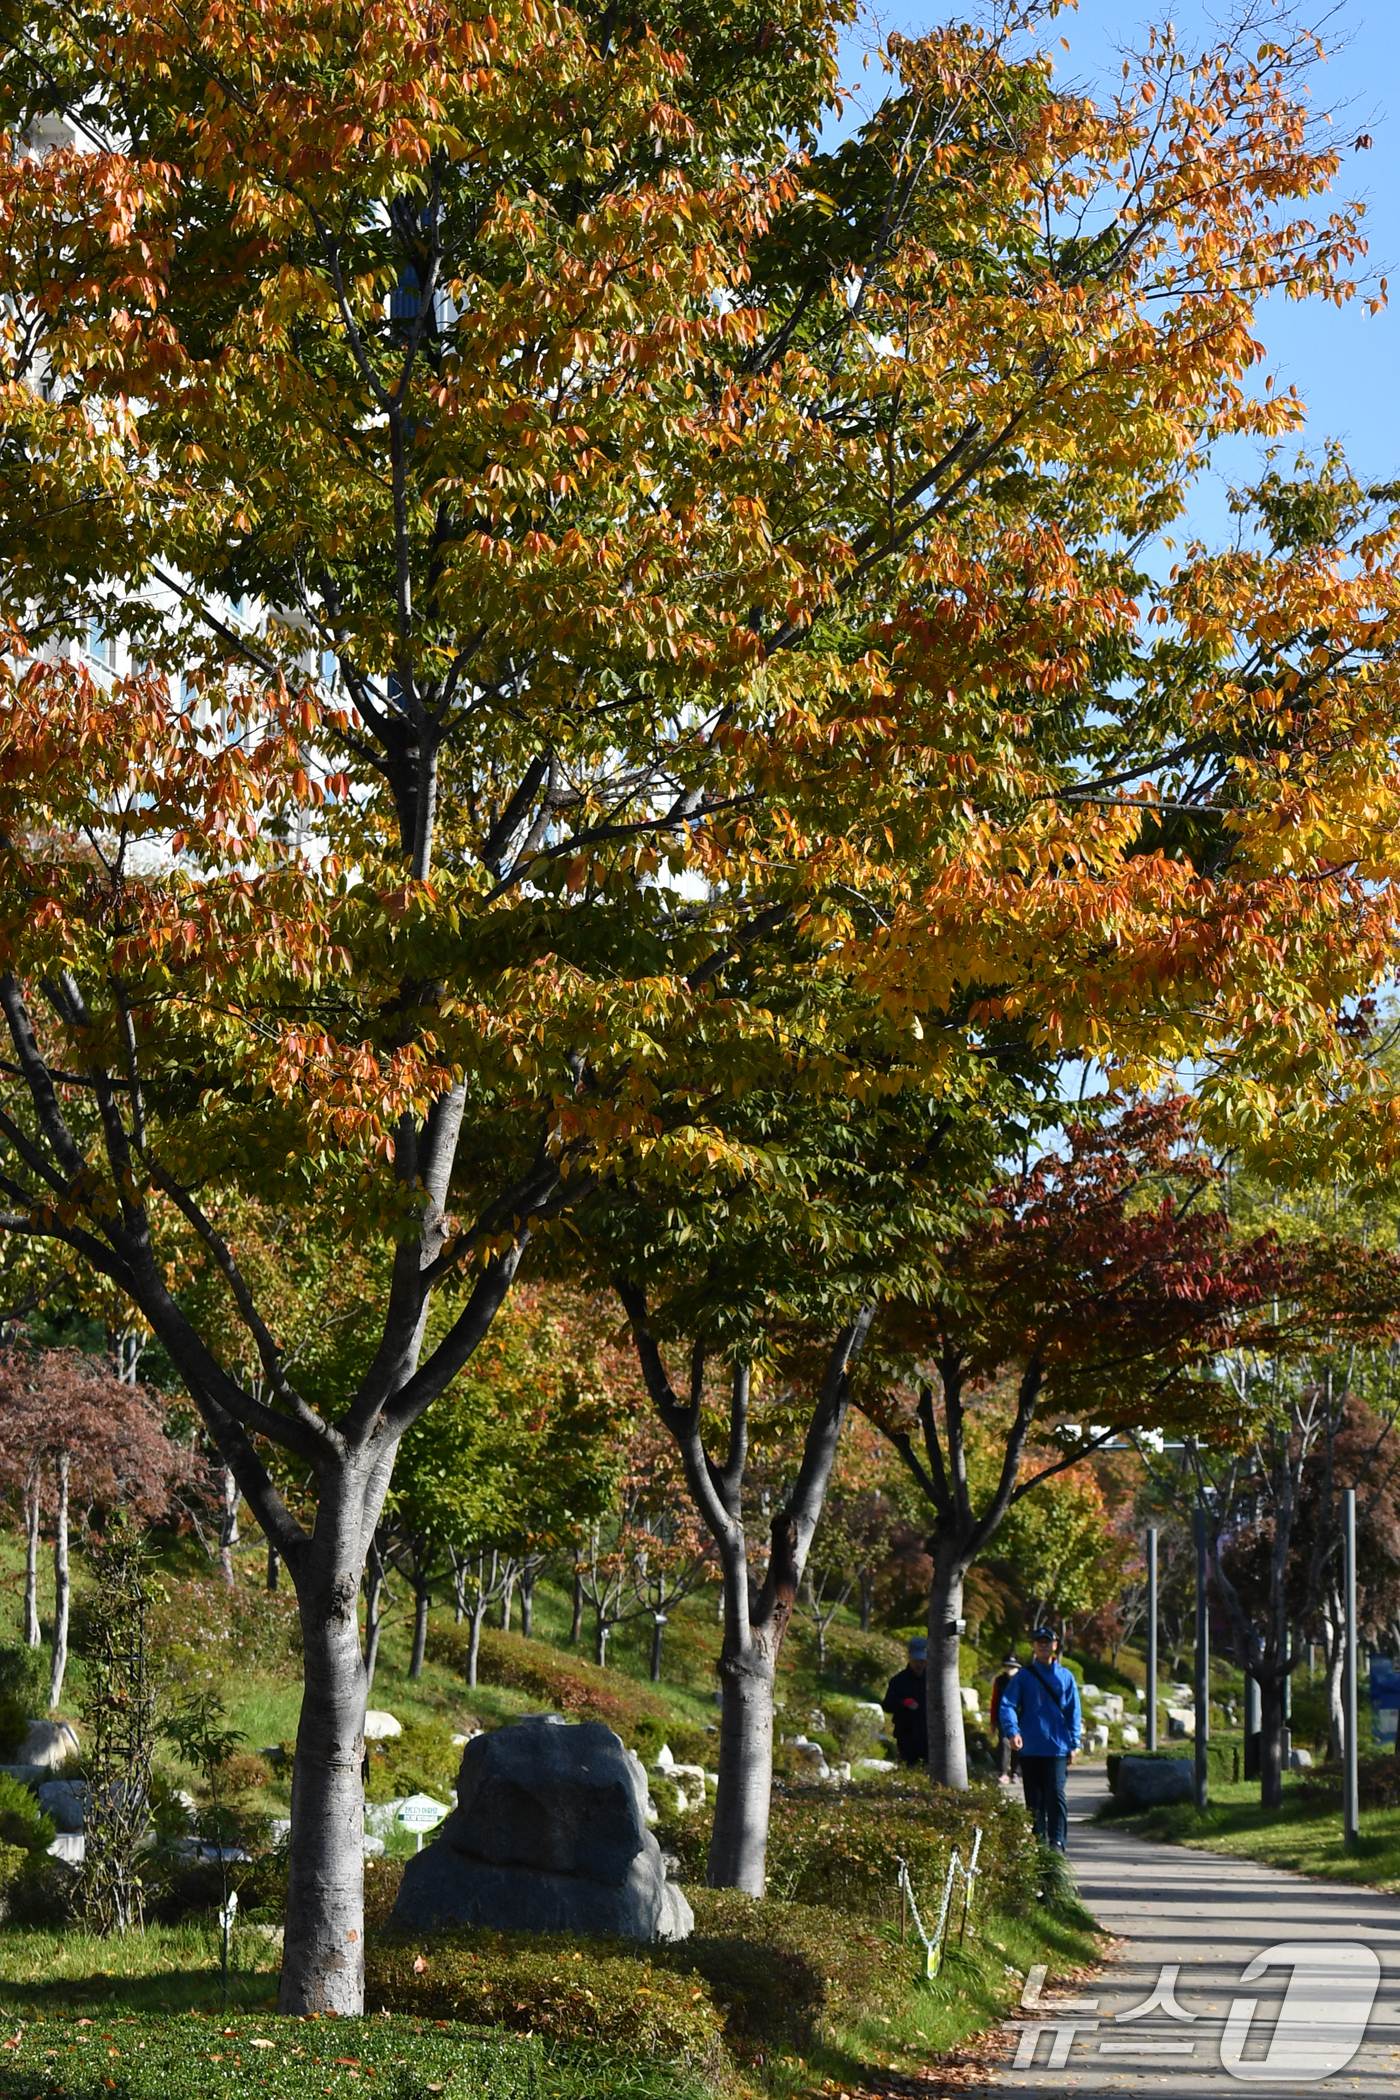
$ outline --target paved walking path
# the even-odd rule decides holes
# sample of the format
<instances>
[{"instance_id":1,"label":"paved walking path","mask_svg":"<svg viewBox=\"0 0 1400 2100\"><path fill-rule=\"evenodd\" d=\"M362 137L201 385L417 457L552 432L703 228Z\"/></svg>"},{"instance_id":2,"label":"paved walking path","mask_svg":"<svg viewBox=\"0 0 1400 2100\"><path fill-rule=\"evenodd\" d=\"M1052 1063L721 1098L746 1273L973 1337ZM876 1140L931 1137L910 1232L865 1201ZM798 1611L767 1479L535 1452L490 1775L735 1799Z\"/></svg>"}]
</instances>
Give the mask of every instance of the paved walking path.
<instances>
[{"instance_id":1,"label":"paved walking path","mask_svg":"<svg viewBox=\"0 0 1400 2100\"><path fill-rule=\"evenodd\" d=\"M1136 1839L1086 1820L1105 1792L1102 1771L1072 1772L1070 1849L1083 1901L1105 1928L1126 1943L1104 1976L1073 1999L1067 1990L1049 1990L1038 2007L1021 2013L991 2091L1036 2100L1071 2094L1216 2095L1249 2091L1266 2100L1318 2093L1400 2094L1400 1898L1302 1878L1250 1862ZM1278 1950L1256 1979L1244 1980L1247 1967L1270 1949Z\"/></svg>"}]
</instances>

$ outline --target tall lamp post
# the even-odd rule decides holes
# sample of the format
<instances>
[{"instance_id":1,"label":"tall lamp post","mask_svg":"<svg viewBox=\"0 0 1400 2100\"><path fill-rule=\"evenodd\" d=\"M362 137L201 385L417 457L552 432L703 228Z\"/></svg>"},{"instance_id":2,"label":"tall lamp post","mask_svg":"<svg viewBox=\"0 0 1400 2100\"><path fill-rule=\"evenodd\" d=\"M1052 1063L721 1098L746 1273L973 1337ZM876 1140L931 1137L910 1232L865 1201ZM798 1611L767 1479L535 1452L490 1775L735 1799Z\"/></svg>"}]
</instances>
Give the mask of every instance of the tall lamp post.
<instances>
[{"instance_id":1,"label":"tall lamp post","mask_svg":"<svg viewBox=\"0 0 1400 2100\"><path fill-rule=\"evenodd\" d=\"M1355 1850L1359 1839L1358 1706L1358 1658L1356 1584L1356 1497L1354 1489L1346 1489L1343 1498L1345 1643L1343 1687L1344 1749L1343 1819L1345 1847Z\"/></svg>"},{"instance_id":2,"label":"tall lamp post","mask_svg":"<svg viewBox=\"0 0 1400 2100\"><path fill-rule=\"evenodd\" d=\"M1147 1615L1146 1738L1146 1747L1149 1755L1158 1749L1157 1727L1158 1651L1158 1530L1152 1526L1146 1533L1148 1598Z\"/></svg>"},{"instance_id":3,"label":"tall lamp post","mask_svg":"<svg viewBox=\"0 0 1400 2100\"><path fill-rule=\"evenodd\" d=\"M1208 1567L1206 1513L1203 1507L1195 1511L1196 1585L1194 1694L1195 1700L1195 1753L1194 1784L1195 1806L1200 1813L1208 1806L1209 1674Z\"/></svg>"}]
</instances>

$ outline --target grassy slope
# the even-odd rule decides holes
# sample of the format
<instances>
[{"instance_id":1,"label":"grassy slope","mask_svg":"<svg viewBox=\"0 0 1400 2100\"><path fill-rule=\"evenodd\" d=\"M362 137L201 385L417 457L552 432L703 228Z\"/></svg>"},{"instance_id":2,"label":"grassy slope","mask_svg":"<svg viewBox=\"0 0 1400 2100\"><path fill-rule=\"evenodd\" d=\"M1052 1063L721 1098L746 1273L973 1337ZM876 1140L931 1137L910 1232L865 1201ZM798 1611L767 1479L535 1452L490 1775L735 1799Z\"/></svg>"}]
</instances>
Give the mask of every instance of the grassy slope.
<instances>
[{"instance_id":1,"label":"grassy slope","mask_svg":"<svg viewBox=\"0 0 1400 2100\"><path fill-rule=\"evenodd\" d=\"M1294 1872L1400 1892L1400 1808L1363 1810L1360 1819L1360 1841L1354 1853L1343 1848L1340 1798L1319 1800L1322 1789L1303 1775L1285 1780L1284 1806L1280 1812L1265 1811L1259 1805L1257 1783L1212 1788L1212 1803L1202 1816L1186 1804L1157 1809L1136 1817L1113 1817L1114 1825L1153 1839L1245 1857Z\"/></svg>"}]
</instances>

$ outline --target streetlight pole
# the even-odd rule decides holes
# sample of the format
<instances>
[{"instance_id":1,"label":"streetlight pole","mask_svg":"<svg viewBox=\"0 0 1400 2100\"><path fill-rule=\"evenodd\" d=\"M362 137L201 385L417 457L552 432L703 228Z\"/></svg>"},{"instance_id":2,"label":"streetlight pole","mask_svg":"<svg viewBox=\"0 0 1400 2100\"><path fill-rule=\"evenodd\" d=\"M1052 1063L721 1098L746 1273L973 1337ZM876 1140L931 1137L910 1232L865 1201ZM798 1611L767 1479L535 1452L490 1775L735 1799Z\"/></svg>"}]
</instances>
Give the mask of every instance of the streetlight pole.
<instances>
[{"instance_id":1,"label":"streetlight pole","mask_svg":"<svg viewBox=\"0 0 1400 2100\"><path fill-rule=\"evenodd\" d=\"M1146 1533L1148 1594L1146 1704L1146 1748L1149 1754L1157 1752L1158 1609L1158 1530L1151 1526Z\"/></svg>"},{"instance_id":2,"label":"streetlight pole","mask_svg":"<svg viewBox=\"0 0 1400 2100\"><path fill-rule=\"evenodd\" d=\"M1206 1517L1203 1507L1195 1511L1196 1587L1194 1694L1195 1698L1195 1759L1194 1782L1195 1805L1198 1812L1203 1812L1208 1804L1209 1672L1208 1573Z\"/></svg>"},{"instance_id":3,"label":"streetlight pole","mask_svg":"<svg viewBox=\"0 0 1400 2100\"><path fill-rule=\"evenodd\" d=\"M1343 1799L1344 1843L1347 1849L1355 1849L1359 1839L1358 1712L1357 1693L1357 1668L1358 1656L1356 1590L1356 1497L1354 1489L1346 1489L1343 1496L1345 1637L1343 1691L1344 1723L1344 1776Z\"/></svg>"}]
</instances>

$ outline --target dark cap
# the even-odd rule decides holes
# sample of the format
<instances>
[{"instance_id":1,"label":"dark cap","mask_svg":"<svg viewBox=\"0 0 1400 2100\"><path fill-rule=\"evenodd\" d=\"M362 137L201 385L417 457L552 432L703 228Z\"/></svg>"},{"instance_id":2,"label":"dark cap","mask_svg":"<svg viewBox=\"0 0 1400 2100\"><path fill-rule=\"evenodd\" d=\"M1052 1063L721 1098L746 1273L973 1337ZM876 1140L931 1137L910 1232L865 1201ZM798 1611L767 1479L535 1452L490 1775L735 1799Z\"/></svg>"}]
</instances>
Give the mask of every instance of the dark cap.
<instances>
[{"instance_id":1,"label":"dark cap","mask_svg":"<svg viewBox=\"0 0 1400 2100\"><path fill-rule=\"evenodd\" d=\"M1032 1641L1043 1641L1058 1642L1058 1636L1053 1628L1043 1625L1033 1629L1030 1637Z\"/></svg>"}]
</instances>

